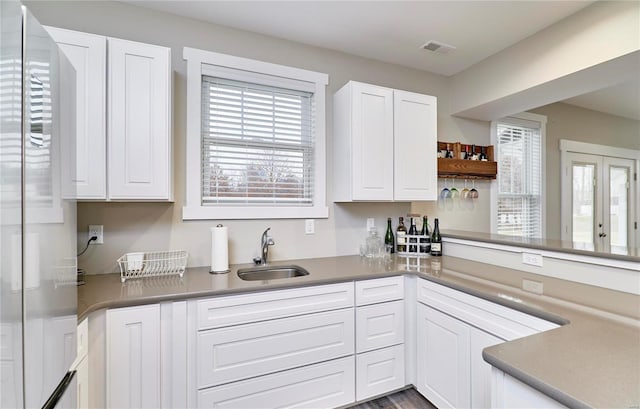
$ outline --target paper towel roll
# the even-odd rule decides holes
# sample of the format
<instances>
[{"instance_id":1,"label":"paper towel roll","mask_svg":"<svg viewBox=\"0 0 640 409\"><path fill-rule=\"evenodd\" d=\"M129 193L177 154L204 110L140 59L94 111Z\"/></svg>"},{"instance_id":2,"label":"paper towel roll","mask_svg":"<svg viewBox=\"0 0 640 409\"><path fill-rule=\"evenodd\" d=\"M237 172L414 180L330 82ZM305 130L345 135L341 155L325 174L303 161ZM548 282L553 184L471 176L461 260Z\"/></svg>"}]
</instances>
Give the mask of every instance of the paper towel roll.
<instances>
[{"instance_id":1,"label":"paper towel roll","mask_svg":"<svg viewBox=\"0 0 640 409\"><path fill-rule=\"evenodd\" d=\"M219 273L229 272L228 253L228 227L220 225L216 225L218 226L211 228L211 267L210 272Z\"/></svg>"}]
</instances>

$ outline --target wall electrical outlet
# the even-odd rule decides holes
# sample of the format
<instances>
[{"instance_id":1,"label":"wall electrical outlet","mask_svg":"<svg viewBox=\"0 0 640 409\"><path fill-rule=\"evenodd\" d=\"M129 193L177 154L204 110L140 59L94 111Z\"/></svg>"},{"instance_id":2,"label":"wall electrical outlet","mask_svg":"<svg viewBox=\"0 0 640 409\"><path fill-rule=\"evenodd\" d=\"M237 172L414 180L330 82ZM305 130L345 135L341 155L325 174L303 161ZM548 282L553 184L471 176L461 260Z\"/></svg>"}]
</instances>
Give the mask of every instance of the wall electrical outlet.
<instances>
[{"instance_id":1,"label":"wall electrical outlet","mask_svg":"<svg viewBox=\"0 0 640 409\"><path fill-rule=\"evenodd\" d=\"M104 243L103 238L103 225L89 225L89 230L88 239L89 239L94 236L97 236L97 240L91 242L90 244L102 244Z\"/></svg>"},{"instance_id":2,"label":"wall electrical outlet","mask_svg":"<svg viewBox=\"0 0 640 409\"><path fill-rule=\"evenodd\" d=\"M536 254L523 252L522 255L522 263L525 264L541 267L543 266L543 256L540 254Z\"/></svg>"},{"instance_id":3,"label":"wall electrical outlet","mask_svg":"<svg viewBox=\"0 0 640 409\"><path fill-rule=\"evenodd\" d=\"M522 284L523 291L524 290L533 293L541 295L543 294L543 283L526 279L523 279Z\"/></svg>"},{"instance_id":4,"label":"wall electrical outlet","mask_svg":"<svg viewBox=\"0 0 640 409\"><path fill-rule=\"evenodd\" d=\"M309 235L314 234L315 230L314 221L314 219L306 219L305 222L305 234Z\"/></svg>"}]
</instances>

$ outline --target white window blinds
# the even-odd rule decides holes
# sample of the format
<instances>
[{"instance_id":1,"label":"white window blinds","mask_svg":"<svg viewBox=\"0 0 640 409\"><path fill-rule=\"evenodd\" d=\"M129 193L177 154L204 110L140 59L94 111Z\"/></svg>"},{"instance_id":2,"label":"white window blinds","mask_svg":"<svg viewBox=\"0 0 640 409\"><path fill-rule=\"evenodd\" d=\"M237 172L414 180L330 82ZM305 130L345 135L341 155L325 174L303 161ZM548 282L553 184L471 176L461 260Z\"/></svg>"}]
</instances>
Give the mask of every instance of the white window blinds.
<instances>
[{"instance_id":1,"label":"white window blinds","mask_svg":"<svg viewBox=\"0 0 640 409\"><path fill-rule=\"evenodd\" d=\"M202 75L202 205L245 205L304 206L313 204L313 177L314 165L313 94L314 93Z\"/></svg>"},{"instance_id":2,"label":"white window blinds","mask_svg":"<svg viewBox=\"0 0 640 409\"><path fill-rule=\"evenodd\" d=\"M498 121L497 128L498 191L497 216L497 233L507 235L527 237L541 237L542 233L542 140L540 126L537 122L518 120Z\"/></svg>"}]
</instances>

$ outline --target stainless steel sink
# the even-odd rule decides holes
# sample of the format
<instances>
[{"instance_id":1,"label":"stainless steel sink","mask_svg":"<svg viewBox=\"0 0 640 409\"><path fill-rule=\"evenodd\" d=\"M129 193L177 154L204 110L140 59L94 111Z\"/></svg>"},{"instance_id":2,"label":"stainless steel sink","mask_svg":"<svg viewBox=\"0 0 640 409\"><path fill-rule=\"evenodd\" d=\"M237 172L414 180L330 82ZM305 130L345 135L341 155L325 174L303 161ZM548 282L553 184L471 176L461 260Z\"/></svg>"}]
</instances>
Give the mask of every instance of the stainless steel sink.
<instances>
[{"instance_id":1,"label":"stainless steel sink","mask_svg":"<svg viewBox=\"0 0 640 409\"><path fill-rule=\"evenodd\" d=\"M293 265L279 265L277 266L263 266L241 269L237 271L239 278L246 281L257 281L290 278L309 275L309 272L305 269L299 266Z\"/></svg>"}]
</instances>

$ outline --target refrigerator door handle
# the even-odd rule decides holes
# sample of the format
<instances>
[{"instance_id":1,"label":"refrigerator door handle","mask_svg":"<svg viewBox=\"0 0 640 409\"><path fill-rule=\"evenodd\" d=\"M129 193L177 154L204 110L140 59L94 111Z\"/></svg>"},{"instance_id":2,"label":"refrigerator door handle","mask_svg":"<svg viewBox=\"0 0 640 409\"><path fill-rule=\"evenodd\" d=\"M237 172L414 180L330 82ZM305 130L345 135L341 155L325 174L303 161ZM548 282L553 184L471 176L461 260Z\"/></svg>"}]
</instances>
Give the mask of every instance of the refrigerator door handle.
<instances>
[{"instance_id":1,"label":"refrigerator door handle","mask_svg":"<svg viewBox=\"0 0 640 409\"><path fill-rule=\"evenodd\" d=\"M42 407L42 409L51 409L55 408L59 401L62 397L66 391L69 385L72 381L74 376L75 376L77 371L73 370L67 372L52 394Z\"/></svg>"}]
</instances>

